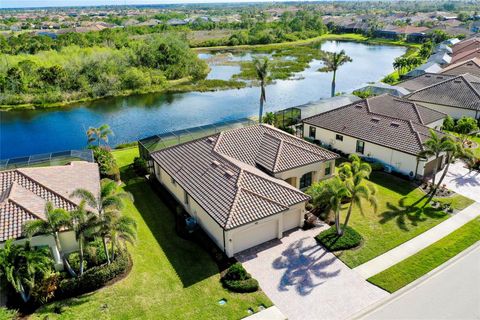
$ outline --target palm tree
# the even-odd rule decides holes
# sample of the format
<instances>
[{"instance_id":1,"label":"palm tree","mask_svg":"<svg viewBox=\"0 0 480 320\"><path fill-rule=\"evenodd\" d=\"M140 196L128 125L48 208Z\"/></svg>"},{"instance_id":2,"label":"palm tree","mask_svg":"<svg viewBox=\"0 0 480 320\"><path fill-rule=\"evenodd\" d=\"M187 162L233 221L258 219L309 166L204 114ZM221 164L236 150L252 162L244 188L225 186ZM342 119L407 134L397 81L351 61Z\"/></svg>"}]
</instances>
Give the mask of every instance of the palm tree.
<instances>
[{"instance_id":1,"label":"palm tree","mask_svg":"<svg viewBox=\"0 0 480 320\"><path fill-rule=\"evenodd\" d=\"M7 281L11 284L15 291L20 294L22 300L26 303L31 299L31 292L35 285L36 280L39 275L44 275L52 270L52 261L48 251L48 249L33 249L28 241L23 245L14 244L12 239L6 241L4 247L0 249L0 276L5 277Z\"/></svg>"},{"instance_id":2,"label":"palm tree","mask_svg":"<svg viewBox=\"0 0 480 320\"><path fill-rule=\"evenodd\" d=\"M262 122L263 110L264 102L266 102L266 98L265 87L268 77L269 69L269 62L267 57L265 57L261 59L257 58L254 58L254 67L256 72L257 80L259 80L261 89L260 101L259 116L259 120L260 124Z\"/></svg>"},{"instance_id":3,"label":"palm tree","mask_svg":"<svg viewBox=\"0 0 480 320\"><path fill-rule=\"evenodd\" d=\"M131 218L126 216L122 216L118 211L109 211L105 213L105 218L102 222L101 231L110 241L111 245L111 250L110 255L112 260L116 259L115 258L115 247L121 249L119 246L119 242L122 241L125 247L125 243L128 242L132 244L136 238L136 230L137 226L135 220Z\"/></svg>"},{"instance_id":4,"label":"palm tree","mask_svg":"<svg viewBox=\"0 0 480 320\"><path fill-rule=\"evenodd\" d=\"M335 95L336 77L336 73L339 68L344 64L352 61L352 59L346 54L344 50L339 51L341 52L325 52L320 59L322 60L325 65L317 71L324 72L333 72L333 76L331 88L331 96L334 97Z\"/></svg>"},{"instance_id":5,"label":"palm tree","mask_svg":"<svg viewBox=\"0 0 480 320\"><path fill-rule=\"evenodd\" d=\"M86 133L88 140L88 144L89 144L96 141L97 142L97 146L100 146L100 142L103 140L106 143L108 143L108 137L109 135L113 135L113 131L110 128L108 124L104 124L97 128L93 127L89 127L89 128L86 132Z\"/></svg>"},{"instance_id":6,"label":"palm tree","mask_svg":"<svg viewBox=\"0 0 480 320\"><path fill-rule=\"evenodd\" d=\"M99 224L102 225L107 218L106 214L112 212L118 212L123 208L124 204L122 200L126 198L133 200L133 199L130 193L119 191L117 184L113 181L109 179L102 179L101 184L100 192L97 196L85 189L76 189L69 197L78 197L84 200L90 206L98 211ZM109 265L111 262L109 252L107 245L107 235L102 227L99 229L99 235L102 239L104 249L107 259Z\"/></svg>"},{"instance_id":7,"label":"palm tree","mask_svg":"<svg viewBox=\"0 0 480 320\"><path fill-rule=\"evenodd\" d=\"M268 124L273 125L275 124L276 117L274 112L267 112L263 118L263 122Z\"/></svg>"},{"instance_id":8,"label":"palm tree","mask_svg":"<svg viewBox=\"0 0 480 320\"><path fill-rule=\"evenodd\" d=\"M79 277L83 275L84 269L84 256L85 240L88 235L93 235L95 231L99 224L98 217L93 213L85 209L86 204L86 200L82 200L79 205L75 210L71 212L72 223L75 234L76 239L79 244L79 258L80 262Z\"/></svg>"},{"instance_id":9,"label":"palm tree","mask_svg":"<svg viewBox=\"0 0 480 320\"><path fill-rule=\"evenodd\" d=\"M436 176L438 169L438 161L442 153L452 148L452 141L446 136L440 137L434 130L430 129L430 138L423 143L423 150L418 154L418 158L423 159L427 159L432 156L435 157L434 161L435 161L434 165L433 172L432 184L435 185Z\"/></svg>"},{"instance_id":10,"label":"palm tree","mask_svg":"<svg viewBox=\"0 0 480 320\"><path fill-rule=\"evenodd\" d=\"M46 220L39 219L27 221L23 226L25 235L26 235L30 238L35 235L40 234L49 234L53 237L63 263L67 270L72 276L76 276L76 274L70 265L62 249L61 243L59 239L59 233L64 229L71 227L71 218L69 213L63 209L59 208L54 208L52 202L47 202L45 206L45 212Z\"/></svg>"},{"instance_id":11,"label":"palm tree","mask_svg":"<svg viewBox=\"0 0 480 320\"><path fill-rule=\"evenodd\" d=\"M351 199L347 212L346 218L339 236L343 235L348 225L349 220L351 216L352 210L354 207L358 207L363 214L363 204L362 200L366 200L373 208L376 213L377 207L376 188L371 184L366 182L372 170L369 164L362 162L358 155L354 154L349 156L350 163L343 163L340 168L339 176L344 182L346 188Z\"/></svg>"}]
</instances>

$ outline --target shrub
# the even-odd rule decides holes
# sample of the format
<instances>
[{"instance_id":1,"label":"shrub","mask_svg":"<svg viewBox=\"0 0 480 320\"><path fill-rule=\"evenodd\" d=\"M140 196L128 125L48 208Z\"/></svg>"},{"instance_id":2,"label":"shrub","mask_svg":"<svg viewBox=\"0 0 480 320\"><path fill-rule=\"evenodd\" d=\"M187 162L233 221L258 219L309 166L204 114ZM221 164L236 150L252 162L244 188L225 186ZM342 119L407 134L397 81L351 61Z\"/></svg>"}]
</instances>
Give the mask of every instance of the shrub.
<instances>
[{"instance_id":1,"label":"shrub","mask_svg":"<svg viewBox=\"0 0 480 320\"><path fill-rule=\"evenodd\" d=\"M80 268L80 257L78 252L73 252L69 254L67 259L70 264L70 265L75 272L79 272ZM86 270L88 264L86 260L84 258L83 264L84 270Z\"/></svg>"},{"instance_id":2,"label":"shrub","mask_svg":"<svg viewBox=\"0 0 480 320\"><path fill-rule=\"evenodd\" d=\"M16 310L8 309L4 307L0 307L0 319L3 319L7 320L12 319L16 319L18 315L18 313Z\"/></svg>"},{"instance_id":3,"label":"shrub","mask_svg":"<svg viewBox=\"0 0 480 320\"><path fill-rule=\"evenodd\" d=\"M96 290L102 287L110 281L126 272L130 264L129 257L127 252L121 252L111 264L109 265L96 266L88 270L79 278L72 278L61 280L55 293L56 299L62 299L79 295Z\"/></svg>"},{"instance_id":4,"label":"shrub","mask_svg":"<svg viewBox=\"0 0 480 320\"><path fill-rule=\"evenodd\" d=\"M259 286L257 280L251 277L251 276L244 268L241 264L237 262L231 266L221 280L224 286L231 291L241 293L254 292L258 290Z\"/></svg>"},{"instance_id":5,"label":"shrub","mask_svg":"<svg viewBox=\"0 0 480 320\"><path fill-rule=\"evenodd\" d=\"M147 161L140 157L135 157L134 159L133 166L138 175L140 175L142 176L147 174L148 173L147 166Z\"/></svg>"},{"instance_id":6,"label":"shrub","mask_svg":"<svg viewBox=\"0 0 480 320\"><path fill-rule=\"evenodd\" d=\"M98 266L103 264L107 262L107 258L105 252L102 241L99 237L93 241L87 244L86 248L85 249L85 260L87 261L87 265L92 266Z\"/></svg>"},{"instance_id":7,"label":"shrub","mask_svg":"<svg viewBox=\"0 0 480 320\"><path fill-rule=\"evenodd\" d=\"M115 180L116 181L120 181L120 174L118 166L115 159L109 149L105 147L99 146L95 146L97 147L92 147L95 160L99 164L100 173L103 177L107 177Z\"/></svg>"},{"instance_id":8,"label":"shrub","mask_svg":"<svg viewBox=\"0 0 480 320\"><path fill-rule=\"evenodd\" d=\"M347 250L356 247L360 245L363 239L361 235L351 227L347 226L342 236L338 236L335 226L332 226L315 237L316 240L327 249L330 251L334 251Z\"/></svg>"},{"instance_id":9,"label":"shrub","mask_svg":"<svg viewBox=\"0 0 480 320\"><path fill-rule=\"evenodd\" d=\"M374 163L370 163L370 164L372 171L383 171L384 169L384 165L382 163L378 162L372 162Z\"/></svg>"}]
</instances>

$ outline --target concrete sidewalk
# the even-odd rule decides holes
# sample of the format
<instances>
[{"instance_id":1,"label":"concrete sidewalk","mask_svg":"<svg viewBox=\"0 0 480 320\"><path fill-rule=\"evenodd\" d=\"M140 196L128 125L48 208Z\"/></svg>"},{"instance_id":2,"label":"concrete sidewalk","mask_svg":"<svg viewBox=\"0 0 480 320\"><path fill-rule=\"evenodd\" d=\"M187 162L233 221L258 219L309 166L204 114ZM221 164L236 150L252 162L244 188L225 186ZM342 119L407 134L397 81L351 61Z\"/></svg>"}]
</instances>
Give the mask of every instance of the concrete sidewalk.
<instances>
[{"instance_id":1,"label":"concrete sidewalk","mask_svg":"<svg viewBox=\"0 0 480 320\"><path fill-rule=\"evenodd\" d=\"M476 202L456 214L452 217L412 239L385 253L353 269L364 278L367 279L392 266L416 253L439 240L465 224L480 215L480 203Z\"/></svg>"}]
</instances>

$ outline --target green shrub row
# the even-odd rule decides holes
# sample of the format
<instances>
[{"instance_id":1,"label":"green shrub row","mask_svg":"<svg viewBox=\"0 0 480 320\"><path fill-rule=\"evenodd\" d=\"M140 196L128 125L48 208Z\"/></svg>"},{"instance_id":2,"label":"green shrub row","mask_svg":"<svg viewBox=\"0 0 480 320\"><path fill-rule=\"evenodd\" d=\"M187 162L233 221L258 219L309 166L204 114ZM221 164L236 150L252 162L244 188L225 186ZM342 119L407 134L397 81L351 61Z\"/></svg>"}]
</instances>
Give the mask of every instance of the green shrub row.
<instances>
[{"instance_id":1,"label":"green shrub row","mask_svg":"<svg viewBox=\"0 0 480 320\"><path fill-rule=\"evenodd\" d=\"M330 251L335 251L346 250L354 248L360 245L363 239L361 235L356 231L352 228L348 226L346 227L342 236L338 236L336 228L337 227L333 226L328 229L324 231L317 235L315 239L323 246Z\"/></svg>"}]
</instances>

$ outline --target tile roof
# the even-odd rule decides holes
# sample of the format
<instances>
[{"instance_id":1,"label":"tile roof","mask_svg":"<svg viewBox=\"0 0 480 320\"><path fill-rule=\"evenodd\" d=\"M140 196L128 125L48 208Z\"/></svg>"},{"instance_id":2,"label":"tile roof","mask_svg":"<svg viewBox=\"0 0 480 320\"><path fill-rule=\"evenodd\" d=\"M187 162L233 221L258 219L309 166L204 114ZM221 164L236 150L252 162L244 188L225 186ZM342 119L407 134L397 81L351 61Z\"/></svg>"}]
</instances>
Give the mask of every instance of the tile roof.
<instances>
[{"instance_id":1,"label":"tile roof","mask_svg":"<svg viewBox=\"0 0 480 320\"><path fill-rule=\"evenodd\" d=\"M463 40L457 43L452 46L453 53L456 54L460 52L469 51L473 49L479 49L480 47L480 37L476 36L478 37L474 37Z\"/></svg>"},{"instance_id":2,"label":"tile roof","mask_svg":"<svg viewBox=\"0 0 480 320\"><path fill-rule=\"evenodd\" d=\"M410 100L427 103L443 105L467 109L480 110L480 93L478 83L480 83L480 78L467 74L454 77L415 91L405 97Z\"/></svg>"},{"instance_id":3,"label":"tile roof","mask_svg":"<svg viewBox=\"0 0 480 320\"><path fill-rule=\"evenodd\" d=\"M456 77L453 75L444 74L430 73L426 73L416 77L403 81L396 85L406 89L411 92L424 88L451 78Z\"/></svg>"},{"instance_id":4,"label":"tile roof","mask_svg":"<svg viewBox=\"0 0 480 320\"><path fill-rule=\"evenodd\" d=\"M468 73L474 76L479 77L480 77L480 57L476 58L475 58L450 65L444 68L441 72L443 74L453 75L457 76L463 74Z\"/></svg>"},{"instance_id":5,"label":"tile roof","mask_svg":"<svg viewBox=\"0 0 480 320\"><path fill-rule=\"evenodd\" d=\"M349 105L305 119L304 123L336 132L390 148L413 155L417 155L423 148L424 136L428 136L430 128L420 123L414 122L415 117L413 113L407 112L399 117L394 117L384 112L390 106L397 106L393 108L401 111L401 104L407 105L403 99L402 104L396 103L386 104L381 109L373 107L376 112L373 112L371 105L375 105L374 98L370 98Z\"/></svg>"},{"instance_id":6,"label":"tile roof","mask_svg":"<svg viewBox=\"0 0 480 320\"><path fill-rule=\"evenodd\" d=\"M0 171L0 241L4 241L8 239L14 239L22 236L22 226L27 221L37 219L45 219L44 212L44 207L47 202L52 202L55 207L70 210L74 209L79 203L79 199L71 198L69 196L71 192L78 188L84 188L96 194L99 192L99 172L97 164L85 162L73 162L69 165L65 166L39 167L33 168L23 168L5 171Z\"/></svg>"},{"instance_id":7,"label":"tile roof","mask_svg":"<svg viewBox=\"0 0 480 320\"><path fill-rule=\"evenodd\" d=\"M219 224L223 229L228 230L284 211L294 204L309 200L308 196L284 181L271 176L261 170L274 170L278 172L286 169L336 158L335 154L267 125L256 125L248 127L231 130L168 148L152 153L152 158Z\"/></svg>"},{"instance_id":8,"label":"tile roof","mask_svg":"<svg viewBox=\"0 0 480 320\"><path fill-rule=\"evenodd\" d=\"M456 53L457 54L454 53L450 62L451 64L465 61L476 58L480 58L480 48L474 48L474 49L463 51Z\"/></svg>"}]
</instances>

